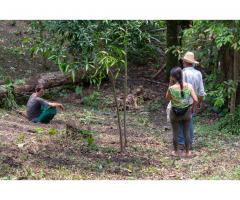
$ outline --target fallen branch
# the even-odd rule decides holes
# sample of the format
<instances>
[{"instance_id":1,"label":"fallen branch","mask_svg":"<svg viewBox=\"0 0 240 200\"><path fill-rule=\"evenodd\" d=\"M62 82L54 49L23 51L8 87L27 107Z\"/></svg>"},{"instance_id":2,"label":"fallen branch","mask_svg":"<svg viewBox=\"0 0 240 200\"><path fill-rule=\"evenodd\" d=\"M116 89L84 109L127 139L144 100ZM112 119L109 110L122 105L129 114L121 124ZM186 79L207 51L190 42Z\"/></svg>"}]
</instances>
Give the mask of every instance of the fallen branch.
<instances>
[{"instance_id":1,"label":"fallen branch","mask_svg":"<svg viewBox=\"0 0 240 200\"><path fill-rule=\"evenodd\" d=\"M166 87L170 86L166 83L160 82L149 79L143 79L146 81L150 82L161 85Z\"/></svg>"},{"instance_id":2,"label":"fallen branch","mask_svg":"<svg viewBox=\"0 0 240 200\"><path fill-rule=\"evenodd\" d=\"M155 73L152 77L152 79L155 79L160 73L161 75L161 72L165 69L166 65L165 63L157 72L158 73Z\"/></svg>"},{"instance_id":3,"label":"fallen branch","mask_svg":"<svg viewBox=\"0 0 240 200\"><path fill-rule=\"evenodd\" d=\"M14 112L15 112L19 115L24 117L24 118L28 119L27 114L26 116L26 112L17 110L14 110Z\"/></svg>"}]
</instances>

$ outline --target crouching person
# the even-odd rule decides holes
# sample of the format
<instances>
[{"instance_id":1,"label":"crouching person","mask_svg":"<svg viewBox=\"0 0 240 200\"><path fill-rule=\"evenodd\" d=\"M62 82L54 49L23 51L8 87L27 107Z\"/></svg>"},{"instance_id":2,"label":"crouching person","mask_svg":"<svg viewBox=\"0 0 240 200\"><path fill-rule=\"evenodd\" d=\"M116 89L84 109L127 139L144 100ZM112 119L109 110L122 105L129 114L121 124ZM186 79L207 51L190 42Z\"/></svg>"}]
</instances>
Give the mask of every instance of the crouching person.
<instances>
[{"instance_id":1,"label":"crouching person","mask_svg":"<svg viewBox=\"0 0 240 200\"><path fill-rule=\"evenodd\" d=\"M46 124L50 122L54 117L57 113L57 108L61 108L63 110L64 108L62 104L55 102L49 102L41 98L42 97L44 93L44 89L43 86L37 86L34 93L31 95L27 103L27 116L29 120L35 123L44 123Z\"/></svg>"}]
</instances>

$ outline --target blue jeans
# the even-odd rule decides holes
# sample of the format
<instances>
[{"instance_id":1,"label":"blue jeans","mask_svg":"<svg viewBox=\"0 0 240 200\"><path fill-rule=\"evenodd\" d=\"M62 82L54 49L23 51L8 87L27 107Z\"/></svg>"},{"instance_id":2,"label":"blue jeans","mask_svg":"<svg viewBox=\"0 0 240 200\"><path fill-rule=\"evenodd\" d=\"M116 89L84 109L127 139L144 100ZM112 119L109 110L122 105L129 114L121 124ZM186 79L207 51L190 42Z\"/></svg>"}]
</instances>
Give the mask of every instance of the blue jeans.
<instances>
[{"instance_id":1,"label":"blue jeans","mask_svg":"<svg viewBox=\"0 0 240 200\"><path fill-rule=\"evenodd\" d=\"M182 144L181 145L185 144L184 140L183 131L183 123L181 122L179 122L179 129L178 140L178 144ZM190 131L189 129L190 137L190 144L192 144L193 139L194 135L194 131L193 120L193 116L192 119L190 121L189 127Z\"/></svg>"}]
</instances>

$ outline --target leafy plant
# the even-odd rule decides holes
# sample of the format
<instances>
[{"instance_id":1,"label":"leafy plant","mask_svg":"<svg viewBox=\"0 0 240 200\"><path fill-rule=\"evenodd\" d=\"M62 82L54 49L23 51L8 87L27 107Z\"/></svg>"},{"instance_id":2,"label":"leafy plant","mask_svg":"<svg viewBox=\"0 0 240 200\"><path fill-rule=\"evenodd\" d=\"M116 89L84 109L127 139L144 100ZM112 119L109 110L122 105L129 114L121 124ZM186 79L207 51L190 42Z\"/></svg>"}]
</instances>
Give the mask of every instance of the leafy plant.
<instances>
[{"instance_id":1,"label":"leafy plant","mask_svg":"<svg viewBox=\"0 0 240 200\"><path fill-rule=\"evenodd\" d=\"M141 125L146 126L148 127L150 122L148 118L144 117L140 117L138 118L137 119L137 120Z\"/></svg>"},{"instance_id":2,"label":"leafy plant","mask_svg":"<svg viewBox=\"0 0 240 200\"><path fill-rule=\"evenodd\" d=\"M14 91L14 87L12 81L8 80L7 80L5 84L5 88L6 94L5 98L3 100L4 104L4 108L9 109L9 110L17 108L18 106L15 99Z\"/></svg>"},{"instance_id":3,"label":"leafy plant","mask_svg":"<svg viewBox=\"0 0 240 200\"><path fill-rule=\"evenodd\" d=\"M48 128L48 134L53 135L58 134L60 132L58 130L54 128L50 128L49 130Z\"/></svg>"},{"instance_id":4,"label":"leafy plant","mask_svg":"<svg viewBox=\"0 0 240 200\"><path fill-rule=\"evenodd\" d=\"M230 134L235 135L240 135L240 106L238 106L238 107L234 113L228 113L227 115L220 119L219 131L220 130L222 130Z\"/></svg>"},{"instance_id":5,"label":"leafy plant","mask_svg":"<svg viewBox=\"0 0 240 200\"><path fill-rule=\"evenodd\" d=\"M77 86L75 89L76 96L77 95L82 95L83 91L83 87L81 86Z\"/></svg>"},{"instance_id":6,"label":"leafy plant","mask_svg":"<svg viewBox=\"0 0 240 200\"><path fill-rule=\"evenodd\" d=\"M95 140L93 136L96 132L95 131L87 130L81 130L80 133L82 136L82 137L87 144L89 146L93 145Z\"/></svg>"},{"instance_id":7,"label":"leafy plant","mask_svg":"<svg viewBox=\"0 0 240 200\"><path fill-rule=\"evenodd\" d=\"M100 93L95 91L93 93L88 96L86 96L83 98L83 102L85 106L86 105L94 108L97 109L99 105L99 101Z\"/></svg>"},{"instance_id":8,"label":"leafy plant","mask_svg":"<svg viewBox=\"0 0 240 200\"><path fill-rule=\"evenodd\" d=\"M231 98L231 95L235 92L236 92L237 87L237 83L235 81L231 80L220 82L218 81L220 76L222 76L215 72L211 74L206 76L206 92L208 97L211 97L209 98L208 98L213 105L217 108L223 108L225 104L226 106L226 101Z\"/></svg>"},{"instance_id":9,"label":"leafy plant","mask_svg":"<svg viewBox=\"0 0 240 200\"><path fill-rule=\"evenodd\" d=\"M44 133L44 129L40 127L36 127L38 128L35 128L35 131L39 134L43 134Z\"/></svg>"},{"instance_id":10,"label":"leafy plant","mask_svg":"<svg viewBox=\"0 0 240 200\"><path fill-rule=\"evenodd\" d=\"M25 138L25 134L24 133L20 133L17 138L16 142L17 144L24 143Z\"/></svg>"},{"instance_id":11,"label":"leafy plant","mask_svg":"<svg viewBox=\"0 0 240 200\"><path fill-rule=\"evenodd\" d=\"M15 82L16 85L23 85L27 82L23 79L17 79Z\"/></svg>"}]
</instances>

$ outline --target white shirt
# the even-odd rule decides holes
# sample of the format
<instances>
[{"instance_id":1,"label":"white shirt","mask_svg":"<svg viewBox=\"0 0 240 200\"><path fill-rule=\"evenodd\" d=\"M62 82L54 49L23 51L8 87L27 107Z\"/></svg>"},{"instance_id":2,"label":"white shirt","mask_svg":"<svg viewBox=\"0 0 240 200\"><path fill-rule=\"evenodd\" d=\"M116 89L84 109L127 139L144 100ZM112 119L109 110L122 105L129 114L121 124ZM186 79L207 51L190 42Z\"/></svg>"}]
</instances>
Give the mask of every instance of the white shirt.
<instances>
[{"instance_id":1,"label":"white shirt","mask_svg":"<svg viewBox=\"0 0 240 200\"><path fill-rule=\"evenodd\" d=\"M205 96L206 94L204 88L202 76L201 72L197 70L193 67L187 67L183 68L183 81L188 83L192 84L194 90L197 96ZM191 97L191 103L193 103L193 99Z\"/></svg>"}]
</instances>

